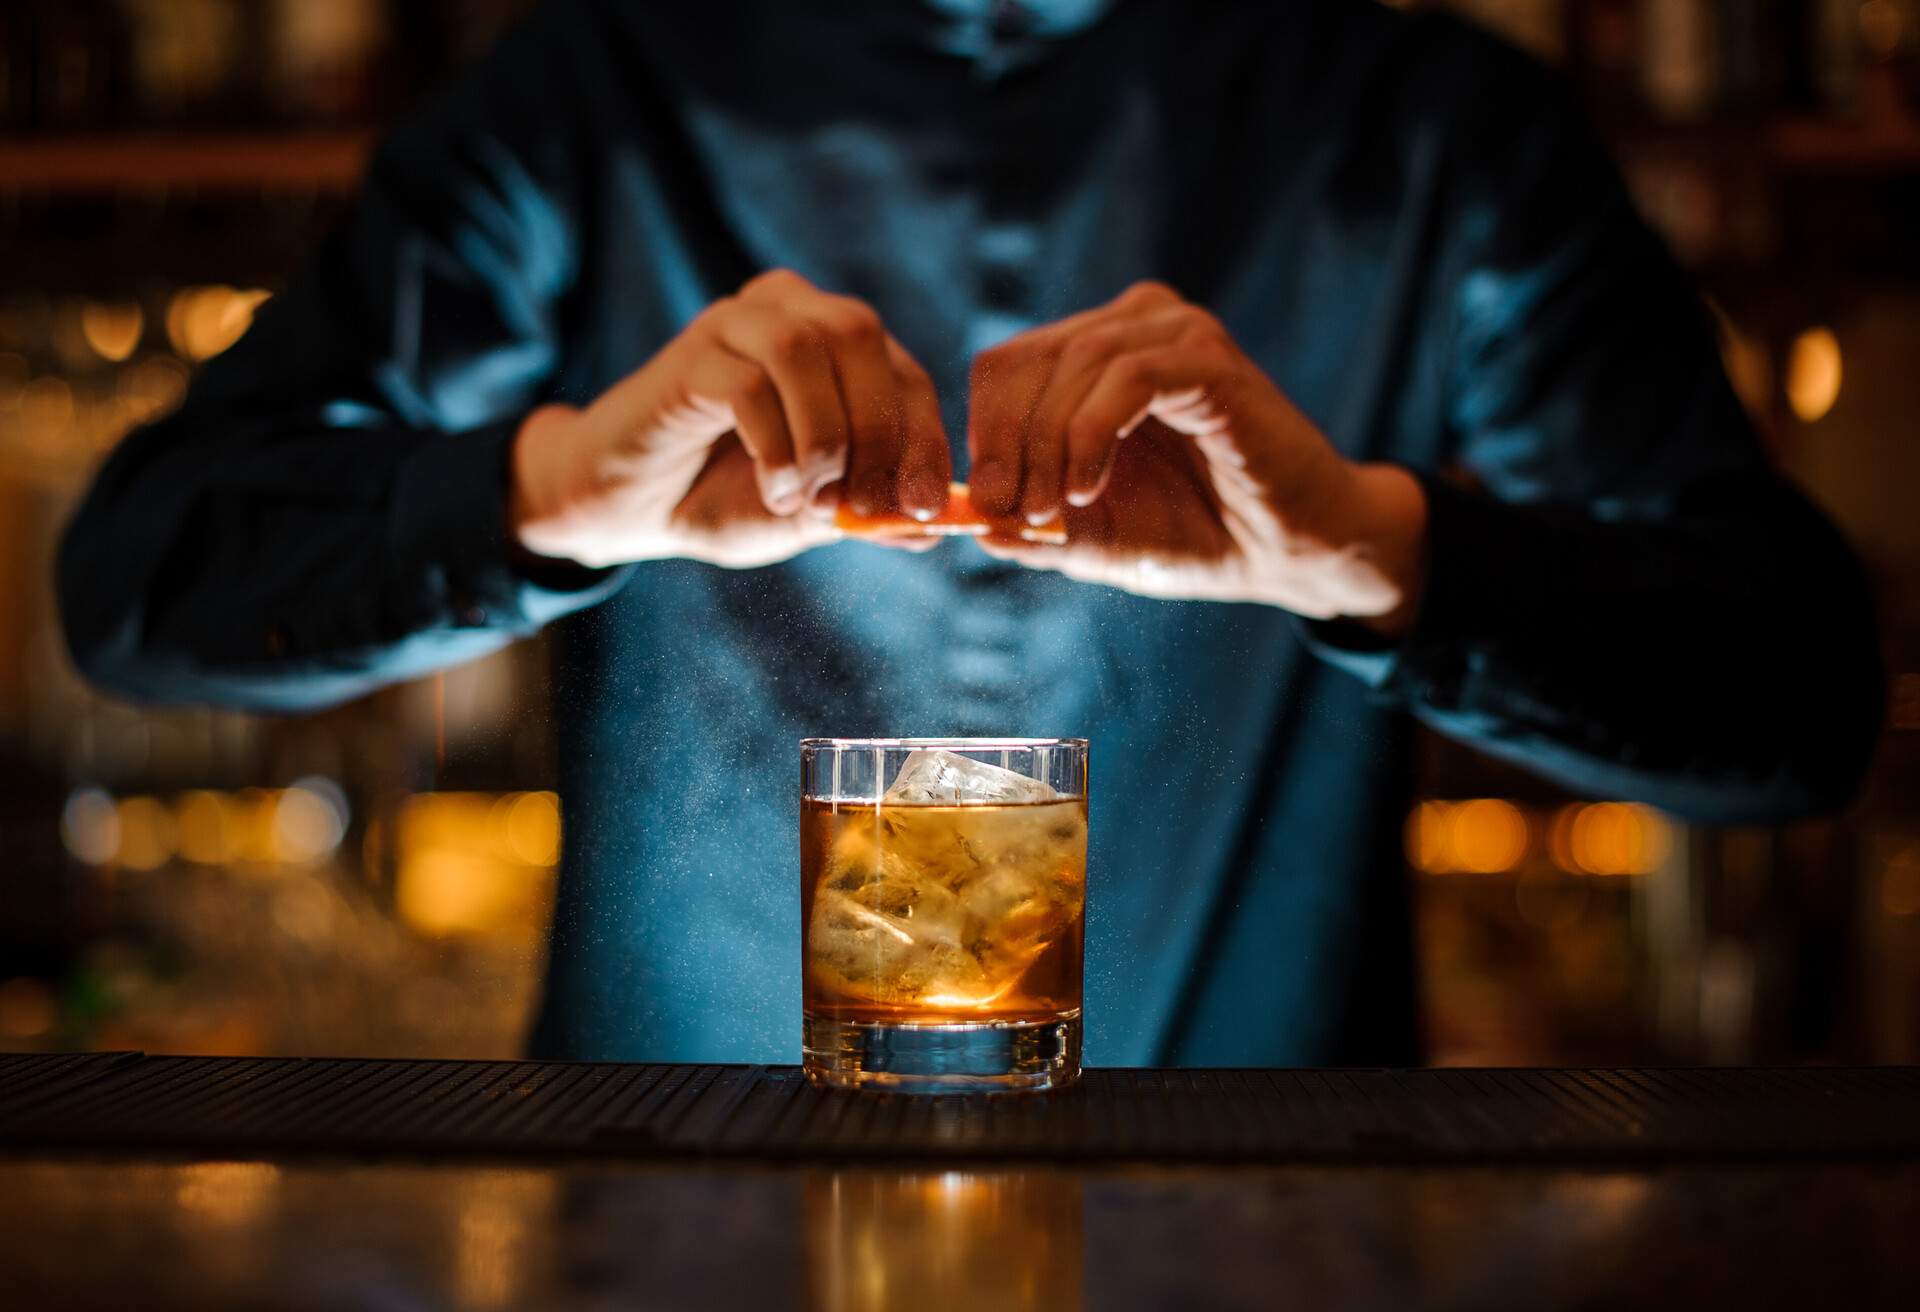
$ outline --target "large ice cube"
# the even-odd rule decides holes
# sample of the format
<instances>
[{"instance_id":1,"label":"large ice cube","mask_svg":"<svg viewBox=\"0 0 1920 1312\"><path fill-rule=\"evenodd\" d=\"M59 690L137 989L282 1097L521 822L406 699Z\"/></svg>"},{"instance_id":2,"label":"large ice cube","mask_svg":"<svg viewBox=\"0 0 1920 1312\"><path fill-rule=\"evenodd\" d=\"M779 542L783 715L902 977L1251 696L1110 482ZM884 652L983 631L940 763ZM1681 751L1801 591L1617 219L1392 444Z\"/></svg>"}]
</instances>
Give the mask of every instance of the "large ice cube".
<instances>
[{"instance_id":1,"label":"large ice cube","mask_svg":"<svg viewBox=\"0 0 1920 1312\"><path fill-rule=\"evenodd\" d=\"M1068 930L1081 913L1086 830L1077 806L931 808L902 805L852 820L838 835L815 897L810 934L810 964L836 992L881 1003L968 1007L986 1006L1008 993L1047 946Z\"/></svg>"},{"instance_id":2,"label":"large ice cube","mask_svg":"<svg viewBox=\"0 0 1920 1312\"><path fill-rule=\"evenodd\" d=\"M881 801L908 804L931 804L977 802L1031 802L1055 800L1059 795L1043 781L944 750L924 749L915 751L906 758L893 784L885 792Z\"/></svg>"}]
</instances>

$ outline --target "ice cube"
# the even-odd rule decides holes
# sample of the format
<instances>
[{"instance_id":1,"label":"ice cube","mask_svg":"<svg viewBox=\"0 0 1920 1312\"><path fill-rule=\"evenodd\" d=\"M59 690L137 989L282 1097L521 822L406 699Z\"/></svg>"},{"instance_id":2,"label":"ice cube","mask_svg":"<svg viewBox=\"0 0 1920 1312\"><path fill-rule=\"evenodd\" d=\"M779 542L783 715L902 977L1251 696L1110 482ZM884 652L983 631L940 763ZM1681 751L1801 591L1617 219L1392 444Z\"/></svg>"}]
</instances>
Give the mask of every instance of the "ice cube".
<instances>
[{"instance_id":1,"label":"ice cube","mask_svg":"<svg viewBox=\"0 0 1920 1312\"><path fill-rule=\"evenodd\" d=\"M1059 795L1043 781L944 750L924 749L911 752L881 800L898 804L945 804L975 802L1032 802L1054 800Z\"/></svg>"},{"instance_id":2,"label":"ice cube","mask_svg":"<svg viewBox=\"0 0 1920 1312\"><path fill-rule=\"evenodd\" d=\"M809 967L835 992L880 1003L967 1007L986 1006L1007 994L1041 953L1079 918L1083 897L1085 824L1076 806L939 809L903 805L849 822L837 837L812 907Z\"/></svg>"},{"instance_id":3,"label":"ice cube","mask_svg":"<svg viewBox=\"0 0 1920 1312\"><path fill-rule=\"evenodd\" d=\"M964 945L965 916L957 897L936 883L880 877L851 888L822 887L816 899L811 936L812 968L825 975L838 992L887 1004L916 1004L937 993L971 1002L987 1000L994 991L979 960Z\"/></svg>"},{"instance_id":4,"label":"ice cube","mask_svg":"<svg viewBox=\"0 0 1920 1312\"><path fill-rule=\"evenodd\" d=\"M934 873L903 856L870 822L849 825L836 840L827 872L817 892L812 916L810 966L840 993L888 1004L915 1003L934 991L984 997L990 992L981 965L966 948L966 914L953 889Z\"/></svg>"}]
</instances>

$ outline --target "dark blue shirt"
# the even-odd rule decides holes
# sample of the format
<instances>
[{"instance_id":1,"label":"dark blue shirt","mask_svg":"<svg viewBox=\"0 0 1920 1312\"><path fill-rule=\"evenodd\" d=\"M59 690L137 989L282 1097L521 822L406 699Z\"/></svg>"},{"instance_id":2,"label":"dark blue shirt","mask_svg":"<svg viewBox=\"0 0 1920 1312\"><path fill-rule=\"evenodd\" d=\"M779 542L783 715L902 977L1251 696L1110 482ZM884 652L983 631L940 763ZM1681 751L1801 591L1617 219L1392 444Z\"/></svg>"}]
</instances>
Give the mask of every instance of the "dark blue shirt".
<instances>
[{"instance_id":1,"label":"dark blue shirt","mask_svg":"<svg viewBox=\"0 0 1920 1312\"><path fill-rule=\"evenodd\" d=\"M1101 1064L1395 1062L1415 1055L1409 913L1398 848L1412 716L1584 792L1643 799L1706 820L1781 818L1844 801L1874 737L1879 682L1864 584L1832 529L1768 469L1721 372L1709 322L1549 75L1456 22L1346 1L1001 5L974 0L663 4L552 0L455 93L385 143L350 219L236 348L206 367L182 411L129 439L110 459L64 544L60 588L74 655L92 678L135 697L300 711L452 664L561 620L554 692L568 828L538 1050L569 1057L784 1061L799 1047L795 741L805 735L1088 735L1094 746L1087 1003L1089 1060ZM871 302L937 381L951 434L963 434L967 362L980 348L1158 277L1209 309L1344 454L1418 470L1431 497L1431 577L1415 631L1393 647L1261 606L1153 601L995 562L962 543L919 557L848 542L746 573L672 560L604 573L525 567L502 541L506 457L517 423L544 399L584 403L646 360L711 300L774 265Z\"/></svg>"}]
</instances>

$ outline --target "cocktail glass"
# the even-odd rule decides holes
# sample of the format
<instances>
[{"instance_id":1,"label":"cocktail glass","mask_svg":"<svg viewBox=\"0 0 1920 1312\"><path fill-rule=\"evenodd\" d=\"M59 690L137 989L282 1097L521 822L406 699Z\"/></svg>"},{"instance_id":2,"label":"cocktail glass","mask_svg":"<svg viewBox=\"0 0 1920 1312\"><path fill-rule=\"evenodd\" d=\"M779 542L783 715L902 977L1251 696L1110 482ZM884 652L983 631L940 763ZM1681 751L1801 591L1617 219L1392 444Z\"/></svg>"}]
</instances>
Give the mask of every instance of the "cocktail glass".
<instances>
[{"instance_id":1,"label":"cocktail glass","mask_svg":"<svg viewBox=\"0 0 1920 1312\"><path fill-rule=\"evenodd\" d=\"M804 1062L809 1079L829 1086L936 1092L1055 1089L1077 1078L1080 1066L1087 825L1087 742L1083 739L822 739L802 741L801 864Z\"/></svg>"}]
</instances>

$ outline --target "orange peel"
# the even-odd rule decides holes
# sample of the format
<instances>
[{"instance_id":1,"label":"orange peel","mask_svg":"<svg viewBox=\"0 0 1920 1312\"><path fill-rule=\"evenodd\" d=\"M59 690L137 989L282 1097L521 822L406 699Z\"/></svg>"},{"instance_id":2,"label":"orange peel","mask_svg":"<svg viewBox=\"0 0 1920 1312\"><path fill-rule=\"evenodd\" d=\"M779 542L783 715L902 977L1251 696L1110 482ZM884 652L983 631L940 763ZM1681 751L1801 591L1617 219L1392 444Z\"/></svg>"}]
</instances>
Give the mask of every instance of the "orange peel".
<instances>
[{"instance_id":1,"label":"orange peel","mask_svg":"<svg viewBox=\"0 0 1920 1312\"><path fill-rule=\"evenodd\" d=\"M995 531L1013 534L1028 542L1057 545L1068 540L1064 521L1058 516L1038 526L1014 519L986 516L973 505L968 487L962 483L951 483L946 509L924 521L898 511L869 515L859 515L843 502L835 511L834 525L846 535L857 538L902 537L981 536Z\"/></svg>"}]
</instances>

